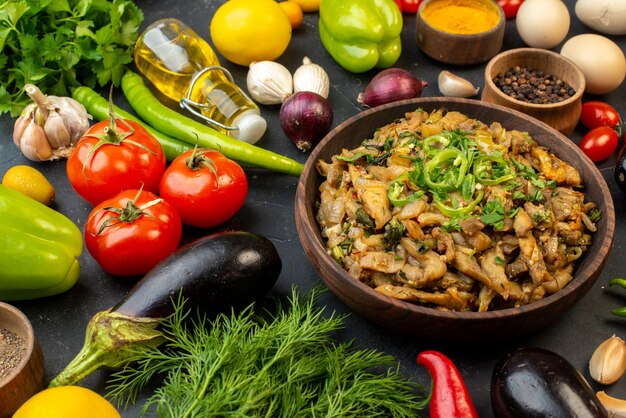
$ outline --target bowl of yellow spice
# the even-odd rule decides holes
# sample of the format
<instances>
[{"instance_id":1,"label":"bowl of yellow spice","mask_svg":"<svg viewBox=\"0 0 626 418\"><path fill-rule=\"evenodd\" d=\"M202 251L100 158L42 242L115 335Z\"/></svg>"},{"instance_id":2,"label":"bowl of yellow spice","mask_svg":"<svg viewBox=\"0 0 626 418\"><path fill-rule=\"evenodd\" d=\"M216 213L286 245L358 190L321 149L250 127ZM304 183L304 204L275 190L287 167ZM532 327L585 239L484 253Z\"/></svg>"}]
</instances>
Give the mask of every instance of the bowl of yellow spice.
<instances>
[{"instance_id":1,"label":"bowl of yellow spice","mask_svg":"<svg viewBox=\"0 0 626 418\"><path fill-rule=\"evenodd\" d=\"M502 47L505 25L505 17L501 8L493 0L426 0L421 4L417 14L417 27L416 34L418 46L426 55L440 62L456 65L468 65L480 63L487 61L497 54Z\"/></svg>"}]
</instances>

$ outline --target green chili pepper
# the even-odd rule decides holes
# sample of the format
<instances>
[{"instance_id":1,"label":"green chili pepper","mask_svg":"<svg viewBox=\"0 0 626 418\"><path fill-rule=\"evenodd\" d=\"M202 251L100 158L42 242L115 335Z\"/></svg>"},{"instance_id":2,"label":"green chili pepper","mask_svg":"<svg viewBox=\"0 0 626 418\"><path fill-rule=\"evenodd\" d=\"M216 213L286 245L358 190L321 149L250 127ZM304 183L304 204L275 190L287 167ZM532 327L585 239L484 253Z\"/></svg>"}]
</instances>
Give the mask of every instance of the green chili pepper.
<instances>
[{"instance_id":1,"label":"green chili pepper","mask_svg":"<svg viewBox=\"0 0 626 418\"><path fill-rule=\"evenodd\" d=\"M433 200L436 206L442 214L448 217L453 218L460 217L468 214L472 212L474 208L482 199L484 195L483 189L478 189L478 193L476 198L470 202L465 206L452 207L445 204L443 200L439 196L435 195L433 196Z\"/></svg>"},{"instance_id":2,"label":"green chili pepper","mask_svg":"<svg viewBox=\"0 0 626 418\"><path fill-rule=\"evenodd\" d=\"M477 180L479 182L485 185L495 185L512 179L516 176L510 164L501 156L492 154L490 155L481 155L475 159L473 167L473 173Z\"/></svg>"},{"instance_id":3,"label":"green chili pepper","mask_svg":"<svg viewBox=\"0 0 626 418\"><path fill-rule=\"evenodd\" d=\"M228 136L181 114L165 106L156 98L145 84L141 76L131 71L127 71L122 79L122 89L130 105L139 116L152 127L159 131L193 145L197 143L199 147L216 149L229 158L254 166L296 176L300 175L303 169L303 164L287 157Z\"/></svg>"},{"instance_id":4,"label":"green chili pepper","mask_svg":"<svg viewBox=\"0 0 626 418\"><path fill-rule=\"evenodd\" d=\"M612 313L613 314L617 316L626 317L626 306L624 307L617 308L611 311Z\"/></svg>"},{"instance_id":5,"label":"green chili pepper","mask_svg":"<svg viewBox=\"0 0 626 418\"><path fill-rule=\"evenodd\" d=\"M401 42L400 35L402 30L403 20L401 12L392 0L322 0L319 9L320 16L318 26L321 41L325 48L335 61L348 71L359 73L367 71L375 67L384 68L391 67L399 58L401 51Z\"/></svg>"},{"instance_id":6,"label":"green chili pepper","mask_svg":"<svg viewBox=\"0 0 626 418\"><path fill-rule=\"evenodd\" d=\"M172 161L179 155L188 150L193 148L193 145L187 143L170 137L158 131L146 124L138 118L118 107L114 105L113 108L116 115L123 119L131 120L139 124L155 137L162 147L167 161ZM72 90L72 97L85 106L87 112L93 116L97 121L109 120L109 104L107 100L90 88L82 86Z\"/></svg>"},{"instance_id":7,"label":"green chili pepper","mask_svg":"<svg viewBox=\"0 0 626 418\"><path fill-rule=\"evenodd\" d=\"M83 242L81 232L72 221L60 213L16 191L0 185L0 270L0 300L7 301L33 299L55 295L69 290L77 281L80 273L79 258L82 251Z\"/></svg>"},{"instance_id":8,"label":"green chili pepper","mask_svg":"<svg viewBox=\"0 0 626 418\"><path fill-rule=\"evenodd\" d=\"M451 147L441 151L432 158L425 166L424 175L425 181L431 191L442 192L454 190L461 186L468 168L468 161L460 150ZM452 160L447 169L445 163L450 160Z\"/></svg>"},{"instance_id":9,"label":"green chili pepper","mask_svg":"<svg viewBox=\"0 0 626 418\"><path fill-rule=\"evenodd\" d=\"M404 182L410 178L407 172L398 177L391 183L387 193L389 201L396 207L403 207L410 203L415 201L419 199L424 195L424 191L418 191L414 192L403 198L399 198L405 188Z\"/></svg>"},{"instance_id":10,"label":"green chili pepper","mask_svg":"<svg viewBox=\"0 0 626 418\"><path fill-rule=\"evenodd\" d=\"M609 283L609 286L618 285L624 288L626 288L626 279L622 278L614 278L616 279L612 279Z\"/></svg>"}]
</instances>

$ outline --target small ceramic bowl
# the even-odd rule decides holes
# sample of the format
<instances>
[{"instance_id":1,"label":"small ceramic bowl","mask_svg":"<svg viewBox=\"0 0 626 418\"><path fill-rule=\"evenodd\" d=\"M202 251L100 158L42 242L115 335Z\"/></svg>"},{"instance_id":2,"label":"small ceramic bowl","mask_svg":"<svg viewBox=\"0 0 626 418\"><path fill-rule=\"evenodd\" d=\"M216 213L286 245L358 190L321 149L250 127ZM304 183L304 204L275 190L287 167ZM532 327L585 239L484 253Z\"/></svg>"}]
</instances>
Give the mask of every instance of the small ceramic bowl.
<instances>
[{"instance_id":1,"label":"small ceramic bowl","mask_svg":"<svg viewBox=\"0 0 626 418\"><path fill-rule=\"evenodd\" d=\"M505 29L505 17L501 8L494 2L490 0L466 0L467 5L476 4L489 10L499 17L496 25L490 29L483 32L467 34L461 33L454 33L437 28L424 17L424 11L430 6L435 6L439 2L445 2L445 0L426 0L421 4L417 14L416 36L418 46L426 55L440 62L456 65L468 65L486 62L499 52L502 46Z\"/></svg>"},{"instance_id":2,"label":"small ceramic bowl","mask_svg":"<svg viewBox=\"0 0 626 418\"><path fill-rule=\"evenodd\" d=\"M569 135L577 125L581 112L582 98L585 88L585 77L579 68L570 60L555 52L537 48L519 48L503 52L492 58L485 68L485 84L482 94L482 101L502 105L522 112L547 124L565 135ZM534 104L515 99L502 92L493 80L499 73L505 73L515 66L531 67L537 70L541 70L567 83L575 90L575 94L569 98L560 102L551 104Z\"/></svg>"},{"instance_id":3,"label":"small ceramic bowl","mask_svg":"<svg viewBox=\"0 0 626 418\"><path fill-rule=\"evenodd\" d=\"M42 351L29 320L22 312L13 306L6 303L0 302L0 330L8 331L22 340L24 348L24 353L19 362L8 375L0 379L0 418L8 418L27 400L42 389L44 376L44 361ZM0 356L2 356L2 343L0 340ZM4 334L0 334L1 339Z\"/></svg>"}]
</instances>

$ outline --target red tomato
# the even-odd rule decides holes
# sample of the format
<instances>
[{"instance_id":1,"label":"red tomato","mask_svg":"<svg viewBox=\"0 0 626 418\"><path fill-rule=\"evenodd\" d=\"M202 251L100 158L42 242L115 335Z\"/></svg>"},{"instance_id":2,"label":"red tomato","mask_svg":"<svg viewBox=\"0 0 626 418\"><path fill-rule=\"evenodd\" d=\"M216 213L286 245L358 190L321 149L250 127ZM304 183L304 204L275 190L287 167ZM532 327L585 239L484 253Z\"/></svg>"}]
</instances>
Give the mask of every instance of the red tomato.
<instances>
[{"instance_id":1,"label":"red tomato","mask_svg":"<svg viewBox=\"0 0 626 418\"><path fill-rule=\"evenodd\" d=\"M174 208L163 199L150 192L130 189L102 202L91 211L85 226L85 243L89 252L106 272L120 276L134 276L143 275L158 263L177 249L182 235L182 225L180 217Z\"/></svg>"},{"instance_id":2,"label":"red tomato","mask_svg":"<svg viewBox=\"0 0 626 418\"><path fill-rule=\"evenodd\" d=\"M155 138L136 122L128 121L124 123L117 119L116 125L111 129L109 121L103 121L95 124L83 135L69 156L66 168L69 181L77 193L86 200L95 205L106 199L114 196L125 189L141 189L157 193L160 179L166 167L166 160L161 146ZM106 130L117 132L117 134L107 135Z\"/></svg>"},{"instance_id":3,"label":"red tomato","mask_svg":"<svg viewBox=\"0 0 626 418\"><path fill-rule=\"evenodd\" d=\"M227 158L217 150L199 149L185 152L175 159L170 165L162 177L159 189L159 194L176 208L185 224L204 228L216 226L231 218L242 206L247 195L248 187L247 179L244 171L237 163Z\"/></svg>"},{"instance_id":4,"label":"red tomato","mask_svg":"<svg viewBox=\"0 0 626 418\"><path fill-rule=\"evenodd\" d=\"M510 19L516 16L518 11L520 7L524 0L498 0L497 2L499 6L503 9L504 14L507 19Z\"/></svg>"},{"instance_id":5,"label":"red tomato","mask_svg":"<svg viewBox=\"0 0 626 418\"><path fill-rule=\"evenodd\" d=\"M614 153L618 146L619 138L615 130L608 126L602 126L590 130L583 138L580 144L580 147L587 156L594 162L598 162L607 159Z\"/></svg>"},{"instance_id":6,"label":"red tomato","mask_svg":"<svg viewBox=\"0 0 626 418\"><path fill-rule=\"evenodd\" d=\"M621 125L621 119L617 110L612 106L606 103L598 101L589 101L582 104L580 121L586 128L591 129L604 126L608 126L611 127L617 131L618 135L621 135L622 130Z\"/></svg>"}]
</instances>

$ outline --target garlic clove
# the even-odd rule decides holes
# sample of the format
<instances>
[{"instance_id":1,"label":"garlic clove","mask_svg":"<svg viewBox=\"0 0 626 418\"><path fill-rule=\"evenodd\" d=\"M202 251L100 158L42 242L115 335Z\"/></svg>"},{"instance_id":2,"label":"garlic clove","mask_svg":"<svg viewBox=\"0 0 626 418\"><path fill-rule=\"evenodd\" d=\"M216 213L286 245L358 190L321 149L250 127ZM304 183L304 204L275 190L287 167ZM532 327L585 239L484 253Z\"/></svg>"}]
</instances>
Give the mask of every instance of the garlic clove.
<instances>
[{"instance_id":1,"label":"garlic clove","mask_svg":"<svg viewBox=\"0 0 626 418\"><path fill-rule=\"evenodd\" d=\"M438 79L438 84L441 94L448 97L455 97L466 98L474 96L478 94L479 88L475 87L472 83L465 79L448 71L445 70L440 72Z\"/></svg>"},{"instance_id":2,"label":"garlic clove","mask_svg":"<svg viewBox=\"0 0 626 418\"><path fill-rule=\"evenodd\" d=\"M75 144L89 127L89 120L93 118L88 113L83 105L74 99L69 97L61 97L51 96L54 97L55 109L61 117L70 136L69 145Z\"/></svg>"},{"instance_id":3,"label":"garlic clove","mask_svg":"<svg viewBox=\"0 0 626 418\"><path fill-rule=\"evenodd\" d=\"M280 104L293 93L293 82L291 74L288 69L281 64L271 61L262 61L258 62L254 62L250 64L246 82L248 91L254 100L259 103L268 105L275 104Z\"/></svg>"},{"instance_id":4,"label":"garlic clove","mask_svg":"<svg viewBox=\"0 0 626 418\"><path fill-rule=\"evenodd\" d=\"M67 128L63 119L59 113L53 110L49 112L48 118L44 126L44 131L51 147L55 149L69 146L71 138Z\"/></svg>"},{"instance_id":5,"label":"garlic clove","mask_svg":"<svg viewBox=\"0 0 626 418\"><path fill-rule=\"evenodd\" d=\"M320 65L312 63L310 59L305 56L303 59L303 64L295 72L293 76L294 92L307 91L316 93L325 98L328 98L329 92L329 78L327 73Z\"/></svg>"},{"instance_id":6,"label":"garlic clove","mask_svg":"<svg viewBox=\"0 0 626 418\"><path fill-rule=\"evenodd\" d=\"M592 355L589 364L589 371L592 378L599 383L604 384L610 384L615 382L622 377L626 370L626 343L619 337L613 335L598 346Z\"/></svg>"},{"instance_id":7,"label":"garlic clove","mask_svg":"<svg viewBox=\"0 0 626 418\"><path fill-rule=\"evenodd\" d=\"M19 147L21 138L24 132L28 125L33 119L32 113L35 107L32 103L26 107L22 113L16 120L13 131L13 139L15 144Z\"/></svg>"},{"instance_id":8,"label":"garlic clove","mask_svg":"<svg viewBox=\"0 0 626 418\"><path fill-rule=\"evenodd\" d=\"M598 399L608 412L608 418L626 418L626 400L619 399L606 394L604 391L600 391L596 393Z\"/></svg>"},{"instance_id":9,"label":"garlic clove","mask_svg":"<svg viewBox=\"0 0 626 418\"><path fill-rule=\"evenodd\" d=\"M19 147L24 156L33 161L45 161L50 159L53 155L52 149L46 137L45 130L32 119L24 131L20 139Z\"/></svg>"}]
</instances>

